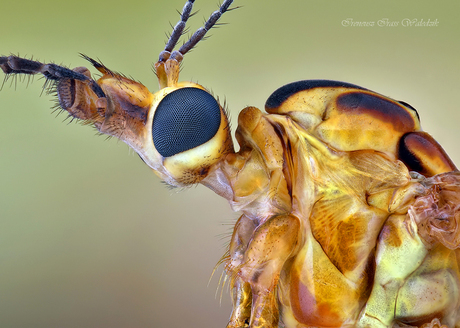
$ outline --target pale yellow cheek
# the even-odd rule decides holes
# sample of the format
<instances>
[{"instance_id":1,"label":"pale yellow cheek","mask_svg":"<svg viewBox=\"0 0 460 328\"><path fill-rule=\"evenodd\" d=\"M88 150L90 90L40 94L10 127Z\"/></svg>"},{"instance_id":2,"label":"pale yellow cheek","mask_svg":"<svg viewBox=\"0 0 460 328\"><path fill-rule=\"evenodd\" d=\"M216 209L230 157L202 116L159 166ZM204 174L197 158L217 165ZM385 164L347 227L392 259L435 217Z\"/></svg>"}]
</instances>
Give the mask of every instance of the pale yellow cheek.
<instances>
[{"instance_id":1,"label":"pale yellow cheek","mask_svg":"<svg viewBox=\"0 0 460 328\"><path fill-rule=\"evenodd\" d=\"M221 123L217 133L213 138L201 145L194 148L164 159L163 165L166 171L169 172L170 176L180 184L188 184L200 182L208 173L211 166L222 159L227 154L233 151L233 146L228 128L228 122L222 109L221 112Z\"/></svg>"}]
</instances>

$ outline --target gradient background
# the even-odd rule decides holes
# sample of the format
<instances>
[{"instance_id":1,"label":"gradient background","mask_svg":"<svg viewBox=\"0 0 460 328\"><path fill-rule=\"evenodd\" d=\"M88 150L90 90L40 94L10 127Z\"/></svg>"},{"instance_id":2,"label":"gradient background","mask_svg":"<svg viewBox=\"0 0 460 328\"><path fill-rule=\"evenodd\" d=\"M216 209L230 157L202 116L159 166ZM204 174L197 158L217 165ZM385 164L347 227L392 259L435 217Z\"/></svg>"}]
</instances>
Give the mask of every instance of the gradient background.
<instances>
[{"instance_id":1,"label":"gradient background","mask_svg":"<svg viewBox=\"0 0 460 328\"><path fill-rule=\"evenodd\" d=\"M0 327L225 327L231 310L228 291L224 290L221 303L215 296L220 270L207 286L214 266L224 252L232 226L238 215L230 210L226 202L201 186L178 193L169 191L124 143L95 136L93 128L62 122L66 115L50 114L51 96L40 96L43 81L36 78L33 84L7 82L0 95ZM234 3L243 7L224 16L223 21L230 24L211 31L212 37L185 57L181 79L197 81L227 100L234 129L238 112L248 104L263 108L265 100L278 87L295 80L321 78L341 80L357 84L409 103L419 110L423 127L441 143L456 163L460 163L458 146L460 113L457 98L460 87L459 40L460 32L460 1L342 0L240 1ZM176 21L185 0L75 1L17 0L2 3L0 54L12 53L68 65L72 67L89 65L78 56L79 52L101 59L108 67L141 81L153 92L159 88L151 69L166 40L165 34ZM383 18L400 22L403 18L439 20L439 27L345 27L340 23L348 17L356 21L377 21ZM216 7L216 1L200 0L194 5L200 12L191 19L191 31L195 30Z\"/></svg>"}]
</instances>

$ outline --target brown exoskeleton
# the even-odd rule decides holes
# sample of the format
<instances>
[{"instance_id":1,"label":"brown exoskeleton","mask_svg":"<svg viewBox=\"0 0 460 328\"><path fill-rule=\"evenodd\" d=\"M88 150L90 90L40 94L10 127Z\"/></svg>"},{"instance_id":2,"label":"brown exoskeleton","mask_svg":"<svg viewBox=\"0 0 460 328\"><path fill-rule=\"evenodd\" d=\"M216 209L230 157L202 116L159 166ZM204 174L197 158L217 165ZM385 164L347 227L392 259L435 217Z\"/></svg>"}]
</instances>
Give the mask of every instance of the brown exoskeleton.
<instances>
[{"instance_id":1,"label":"brown exoskeleton","mask_svg":"<svg viewBox=\"0 0 460 328\"><path fill-rule=\"evenodd\" d=\"M155 66L161 90L153 94L139 83L113 72L99 62L86 57L103 76L95 82L87 68L68 69L54 64L46 64L13 56L0 57L0 66L6 74L42 74L49 80L54 81L60 105L73 117L93 125L102 133L116 137L130 145L162 180L176 187L201 183L229 201L233 209L242 213L235 226L228 254L223 261L231 282L234 306L228 327L276 327L281 322L287 327L383 327L407 325L423 327L458 326L460 276L457 258L459 240L457 231L458 179L455 166L435 140L421 129L416 111L410 106L352 84L322 80L301 81L286 85L273 93L266 103L266 114L254 107L247 107L240 113L236 135L241 150L234 152L226 111L203 86L192 82L179 82L179 65L184 55L197 44L233 2L227 0L193 36L177 51L173 51L191 11L193 1L188 1L166 47Z\"/></svg>"}]
</instances>

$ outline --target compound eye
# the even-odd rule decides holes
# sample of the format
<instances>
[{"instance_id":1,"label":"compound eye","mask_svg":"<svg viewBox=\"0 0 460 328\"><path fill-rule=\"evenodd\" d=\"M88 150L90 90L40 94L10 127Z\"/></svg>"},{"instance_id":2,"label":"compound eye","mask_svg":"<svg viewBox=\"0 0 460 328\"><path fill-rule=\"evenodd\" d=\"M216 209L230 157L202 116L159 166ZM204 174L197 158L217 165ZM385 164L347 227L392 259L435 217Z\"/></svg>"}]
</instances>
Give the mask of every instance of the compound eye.
<instances>
[{"instance_id":1,"label":"compound eye","mask_svg":"<svg viewBox=\"0 0 460 328\"><path fill-rule=\"evenodd\" d=\"M207 92L201 89L191 87L178 89L168 94L159 104L154 115L152 129L152 136L155 147L160 154L164 157L169 157L187 150L194 148L207 142L216 134L219 128L221 120L220 106L216 100Z\"/></svg>"}]
</instances>

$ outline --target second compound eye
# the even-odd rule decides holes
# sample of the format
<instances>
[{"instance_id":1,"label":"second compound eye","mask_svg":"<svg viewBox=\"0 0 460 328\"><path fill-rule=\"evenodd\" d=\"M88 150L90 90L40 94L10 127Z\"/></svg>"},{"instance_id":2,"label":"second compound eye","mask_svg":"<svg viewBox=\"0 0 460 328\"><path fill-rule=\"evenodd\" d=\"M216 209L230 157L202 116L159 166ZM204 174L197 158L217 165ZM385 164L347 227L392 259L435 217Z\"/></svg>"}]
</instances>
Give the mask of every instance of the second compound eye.
<instances>
[{"instance_id":1,"label":"second compound eye","mask_svg":"<svg viewBox=\"0 0 460 328\"><path fill-rule=\"evenodd\" d=\"M155 147L162 157L169 157L201 145L207 142L216 134L219 128L221 120L220 106L213 96L201 89L189 87L176 90L168 94L159 104L153 117L152 130L152 136Z\"/></svg>"}]
</instances>

